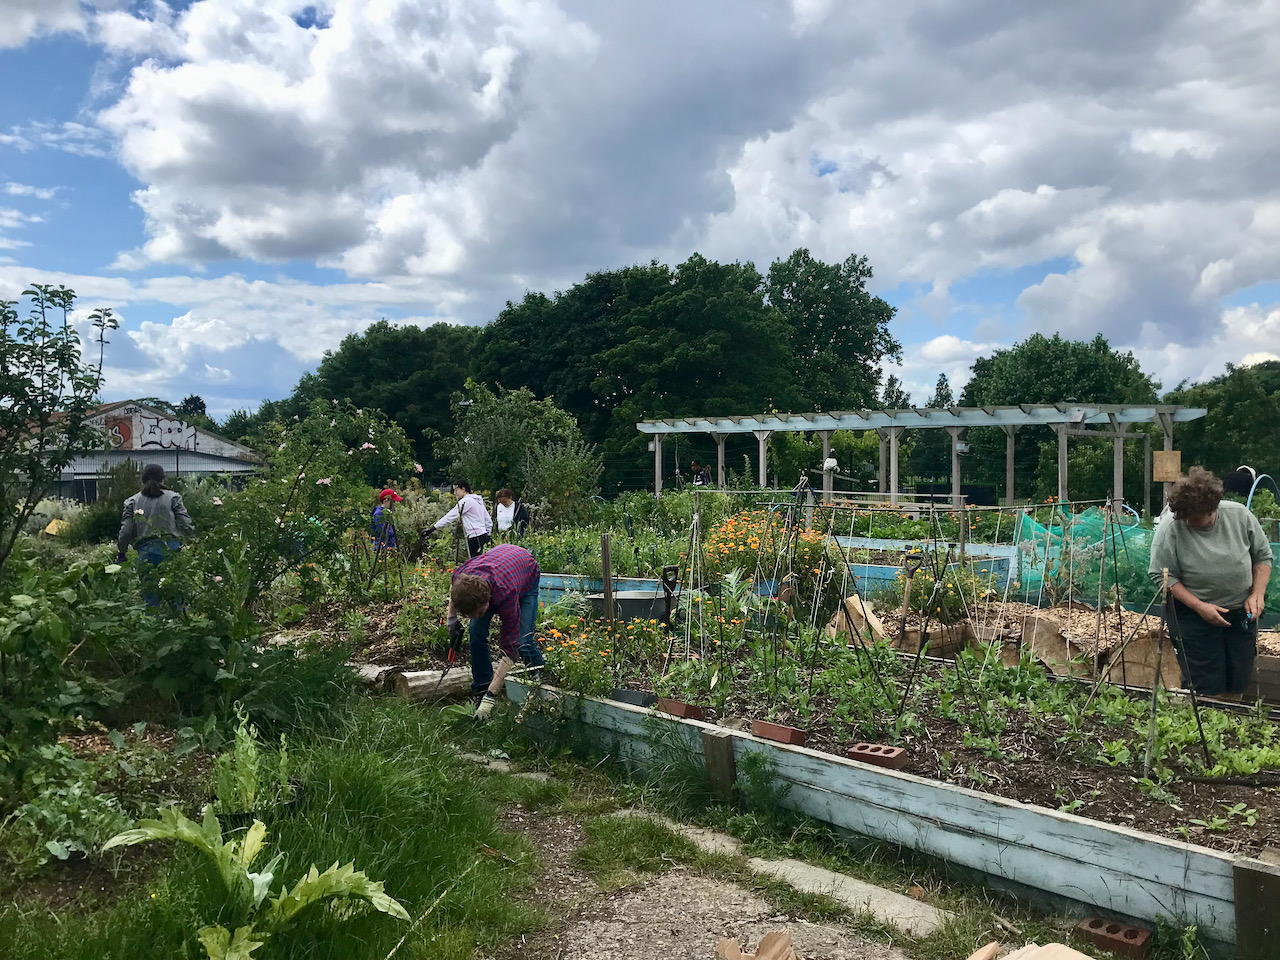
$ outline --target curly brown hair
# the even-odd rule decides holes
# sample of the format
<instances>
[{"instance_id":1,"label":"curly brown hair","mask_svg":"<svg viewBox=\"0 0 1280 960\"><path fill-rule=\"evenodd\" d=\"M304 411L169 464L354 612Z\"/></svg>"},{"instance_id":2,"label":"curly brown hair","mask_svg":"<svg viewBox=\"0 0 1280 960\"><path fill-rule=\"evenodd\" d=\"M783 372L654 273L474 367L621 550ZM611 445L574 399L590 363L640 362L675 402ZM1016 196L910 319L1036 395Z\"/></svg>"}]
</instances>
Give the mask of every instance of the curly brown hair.
<instances>
[{"instance_id":1,"label":"curly brown hair","mask_svg":"<svg viewBox=\"0 0 1280 960\"><path fill-rule=\"evenodd\" d=\"M1175 517L1182 520L1208 516L1218 509L1224 491L1223 484L1213 473L1200 467L1192 467L1188 475L1176 481L1168 500L1168 505Z\"/></svg>"},{"instance_id":2,"label":"curly brown hair","mask_svg":"<svg viewBox=\"0 0 1280 960\"><path fill-rule=\"evenodd\" d=\"M453 582L450 591L450 597L456 611L463 616L471 618L477 616L480 612L491 600L491 588L488 581L480 577L468 574L460 574Z\"/></svg>"}]
</instances>

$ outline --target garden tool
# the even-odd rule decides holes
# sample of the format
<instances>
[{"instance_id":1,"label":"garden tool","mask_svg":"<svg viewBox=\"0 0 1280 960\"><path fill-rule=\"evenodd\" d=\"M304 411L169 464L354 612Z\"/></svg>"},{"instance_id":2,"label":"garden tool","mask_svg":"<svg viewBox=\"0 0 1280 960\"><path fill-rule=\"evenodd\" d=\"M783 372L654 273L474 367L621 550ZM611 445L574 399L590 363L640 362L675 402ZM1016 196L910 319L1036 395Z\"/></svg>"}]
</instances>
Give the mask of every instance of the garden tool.
<instances>
[{"instance_id":1,"label":"garden tool","mask_svg":"<svg viewBox=\"0 0 1280 960\"><path fill-rule=\"evenodd\" d=\"M923 557L918 553L904 555L904 572L905 576L904 597L900 615L900 626L899 633L895 647L900 649L903 641L909 609L913 578L922 565Z\"/></svg>"},{"instance_id":2,"label":"garden tool","mask_svg":"<svg viewBox=\"0 0 1280 960\"><path fill-rule=\"evenodd\" d=\"M449 645L446 660L446 665L433 691L433 699L443 680L454 666L458 659L462 648L463 634L463 629L460 621L455 621L449 625Z\"/></svg>"}]
</instances>

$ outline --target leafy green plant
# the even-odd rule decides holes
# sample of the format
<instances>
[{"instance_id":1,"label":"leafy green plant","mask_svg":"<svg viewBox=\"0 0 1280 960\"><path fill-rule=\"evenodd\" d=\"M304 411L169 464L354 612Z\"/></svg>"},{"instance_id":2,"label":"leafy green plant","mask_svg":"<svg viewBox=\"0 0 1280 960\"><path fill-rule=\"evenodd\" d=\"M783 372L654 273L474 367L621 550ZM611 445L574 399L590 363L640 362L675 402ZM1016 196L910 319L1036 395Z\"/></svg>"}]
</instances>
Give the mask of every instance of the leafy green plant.
<instances>
[{"instance_id":1,"label":"leafy green plant","mask_svg":"<svg viewBox=\"0 0 1280 960\"><path fill-rule=\"evenodd\" d=\"M264 756L259 746L257 731L241 711L232 748L215 760L213 771L218 811L225 813L236 813L263 810L289 799L293 790L289 777L289 763L286 736L281 734L278 754Z\"/></svg>"},{"instance_id":2,"label":"leafy green plant","mask_svg":"<svg viewBox=\"0 0 1280 960\"><path fill-rule=\"evenodd\" d=\"M267 831L265 825L256 819L241 840L224 841L220 826L211 809L206 808L202 824L195 824L173 806L161 811L159 819L141 821L132 829L118 834L106 842L103 851L155 840L171 839L189 843L208 856L217 871L223 888L228 923L202 926L196 934L209 960L245 960L312 905L333 901L361 900L377 911L405 920L411 919L402 905L384 892L383 882L373 881L351 863L341 866L336 862L322 873L314 866L290 888L284 887L270 900L276 872L284 859L279 853L260 870L251 869L265 846Z\"/></svg>"},{"instance_id":3,"label":"leafy green plant","mask_svg":"<svg viewBox=\"0 0 1280 960\"><path fill-rule=\"evenodd\" d=\"M27 775L28 802L21 804L0 827L10 865L24 873L54 858L65 861L76 854L86 856L111 835L127 827L131 821L116 798L98 792L97 771L87 762L74 757L62 745L46 745L39 749L39 764Z\"/></svg>"}]
</instances>

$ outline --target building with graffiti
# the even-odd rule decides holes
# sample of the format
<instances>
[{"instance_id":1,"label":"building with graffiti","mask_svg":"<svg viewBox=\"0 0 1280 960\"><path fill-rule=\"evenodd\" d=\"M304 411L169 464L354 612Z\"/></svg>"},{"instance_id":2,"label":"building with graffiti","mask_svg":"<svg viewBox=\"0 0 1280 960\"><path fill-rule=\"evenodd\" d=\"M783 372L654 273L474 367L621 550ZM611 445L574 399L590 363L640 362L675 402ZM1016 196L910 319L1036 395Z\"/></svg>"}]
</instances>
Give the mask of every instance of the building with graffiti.
<instances>
[{"instance_id":1,"label":"building with graffiti","mask_svg":"<svg viewBox=\"0 0 1280 960\"><path fill-rule=\"evenodd\" d=\"M148 463L159 463L170 476L214 476L243 477L260 468L260 460L251 449L176 418L171 413L150 407L136 401L121 401L100 406L90 420L104 438L102 448L89 451L78 457L63 471L56 495L90 502L96 499L98 483L109 477L111 470L131 460L140 468Z\"/></svg>"}]
</instances>

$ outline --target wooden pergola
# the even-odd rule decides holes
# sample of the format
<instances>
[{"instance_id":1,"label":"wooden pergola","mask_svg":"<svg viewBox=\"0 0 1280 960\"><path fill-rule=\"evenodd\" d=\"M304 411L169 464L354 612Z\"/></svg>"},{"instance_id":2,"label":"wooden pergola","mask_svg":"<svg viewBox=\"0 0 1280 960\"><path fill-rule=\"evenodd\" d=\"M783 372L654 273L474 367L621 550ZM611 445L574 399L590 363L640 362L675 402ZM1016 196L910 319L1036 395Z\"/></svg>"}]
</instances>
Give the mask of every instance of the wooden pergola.
<instances>
[{"instance_id":1,"label":"wooden pergola","mask_svg":"<svg viewBox=\"0 0 1280 960\"><path fill-rule=\"evenodd\" d=\"M822 437L824 465L830 457L832 436L836 430L875 431L879 438L879 489L884 492L887 478L890 504L899 501L899 444L907 429L946 429L951 438L951 469L952 505L958 509L963 506L960 482L960 461L965 431L972 427L999 427L1006 435L1006 489L1010 505L1014 502L1014 437L1025 426L1046 426L1057 432L1058 500L1068 501L1067 438L1071 436L1114 439L1114 504L1117 509L1122 501L1125 439L1137 437L1129 431L1136 424L1156 424L1162 429L1164 450L1173 451L1173 424L1205 417L1207 409L1166 405L1058 403L991 407L920 408L823 413L664 419L640 421L636 429L653 437L650 444L655 456L654 491L660 495L663 483L663 439L670 434L708 434L717 445L717 481L722 488L726 485L725 442L729 435L751 433L758 439L758 475L761 488L767 486L767 442L774 432L812 432ZM830 501L834 490L834 471L824 468L823 498ZM1145 438L1147 483L1151 476L1149 437ZM1167 498L1171 484L1165 482L1164 493Z\"/></svg>"}]
</instances>

